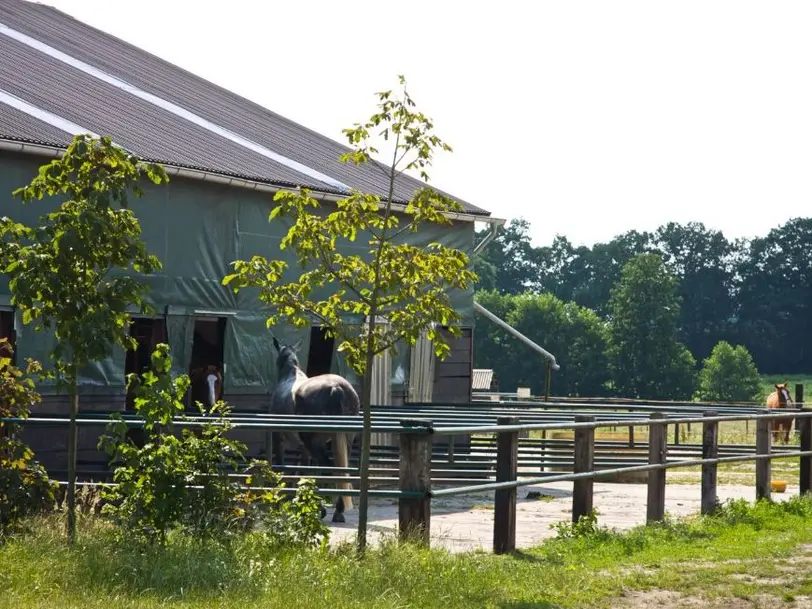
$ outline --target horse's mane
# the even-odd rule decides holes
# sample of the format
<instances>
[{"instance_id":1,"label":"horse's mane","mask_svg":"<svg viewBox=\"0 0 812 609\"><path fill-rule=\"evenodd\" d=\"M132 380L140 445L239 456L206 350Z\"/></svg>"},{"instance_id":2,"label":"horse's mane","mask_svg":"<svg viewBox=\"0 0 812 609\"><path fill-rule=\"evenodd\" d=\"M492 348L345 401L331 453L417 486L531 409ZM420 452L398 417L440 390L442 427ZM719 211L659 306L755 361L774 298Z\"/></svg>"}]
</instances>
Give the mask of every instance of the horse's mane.
<instances>
[{"instance_id":1,"label":"horse's mane","mask_svg":"<svg viewBox=\"0 0 812 609\"><path fill-rule=\"evenodd\" d=\"M280 377L283 370L288 369L291 371L295 371L300 365L298 358L293 348L289 346L284 346L279 353L277 360L277 366Z\"/></svg>"}]
</instances>

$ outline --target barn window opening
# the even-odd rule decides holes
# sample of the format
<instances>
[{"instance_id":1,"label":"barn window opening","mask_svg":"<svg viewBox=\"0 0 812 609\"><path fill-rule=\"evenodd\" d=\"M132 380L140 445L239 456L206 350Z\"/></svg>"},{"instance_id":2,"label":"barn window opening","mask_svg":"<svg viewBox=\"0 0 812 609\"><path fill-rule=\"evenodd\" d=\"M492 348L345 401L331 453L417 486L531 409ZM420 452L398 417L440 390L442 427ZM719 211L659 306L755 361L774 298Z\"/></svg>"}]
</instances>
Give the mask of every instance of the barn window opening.
<instances>
[{"instance_id":1,"label":"barn window opening","mask_svg":"<svg viewBox=\"0 0 812 609\"><path fill-rule=\"evenodd\" d=\"M189 406L193 406L197 401L210 405L210 388L206 378L213 367L219 375L219 382L215 389L215 399L221 399L224 373L224 352L226 325L226 317L197 317L195 320L189 376L192 382Z\"/></svg>"},{"instance_id":2,"label":"barn window opening","mask_svg":"<svg viewBox=\"0 0 812 609\"><path fill-rule=\"evenodd\" d=\"M130 325L130 336L136 340L138 347L134 350L128 350L126 354L125 367L125 376L134 373L139 375L150 369L151 363L151 356L157 344L161 342L166 342L166 327L164 318L132 318ZM131 391L127 391L126 410L134 411L134 396Z\"/></svg>"},{"instance_id":3,"label":"barn window opening","mask_svg":"<svg viewBox=\"0 0 812 609\"><path fill-rule=\"evenodd\" d=\"M326 330L317 326L311 328L310 342L306 372L307 376L315 376L330 373L334 349L335 339L326 335Z\"/></svg>"},{"instance_id":4,"label":"barn window opening","mask_svg":"<svg viewBox=\"0 0 812 609\"><path fill-rule=\"evenodd\" d=\"M14 329L14 315L13 311L7 310L2 310L0 313L0 338L6 338L15 352L11 354L13 364L16 364L16 337ZM9 352L5 349L0 349L0 357L9 357Z\"/></svg>"}]
</instances>

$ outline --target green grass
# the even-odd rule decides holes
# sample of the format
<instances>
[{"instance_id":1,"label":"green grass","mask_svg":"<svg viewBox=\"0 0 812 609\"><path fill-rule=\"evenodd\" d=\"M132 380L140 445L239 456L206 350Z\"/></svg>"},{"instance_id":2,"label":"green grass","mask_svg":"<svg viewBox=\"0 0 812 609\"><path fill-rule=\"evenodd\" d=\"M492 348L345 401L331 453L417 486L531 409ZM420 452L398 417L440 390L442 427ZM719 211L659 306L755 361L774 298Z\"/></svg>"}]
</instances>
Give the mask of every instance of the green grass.
<instances>
[{"instance_id":1,"label":"green grass","mask_svg":"<svg viewBox=\"0 0 812 609\"><path fill-rule=\"evenodd\" d=\"M714 518L697 517L636 529L624 534L591 528L579 537L553 539L534 550L503 557L482 553L455 555L386 543L359 561L347 546L329 552L307 551L280 553L262 546L254 536L229 546L200 546L187 539L175 539L167 549L145 551L128 544L116 545L106 524L90 519L82 519L78 544L73 550L65 546L60 522L53 518L36 522L30 535L10 541L0 551L0 607L23 609L54 607L66 608L171 607L205 608L298 607L373 607L377 608L438 607L445 609L476 607L507 608L646 606L621 604L633 594L658 589L698 598L771 598L767 606L779 606L783 599L812 594L812 526L812 497L749 506L742 501L728 505Z\"/></svg>"}]
</instances>

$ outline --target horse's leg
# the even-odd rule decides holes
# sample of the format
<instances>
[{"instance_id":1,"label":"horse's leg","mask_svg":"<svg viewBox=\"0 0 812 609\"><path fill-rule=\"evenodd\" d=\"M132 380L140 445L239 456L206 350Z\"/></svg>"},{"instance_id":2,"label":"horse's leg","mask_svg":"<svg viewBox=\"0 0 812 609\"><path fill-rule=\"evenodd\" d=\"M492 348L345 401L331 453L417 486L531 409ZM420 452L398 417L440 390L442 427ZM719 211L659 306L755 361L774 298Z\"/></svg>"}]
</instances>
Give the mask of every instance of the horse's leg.
<instances>
[{"instance_id":1,"label":"horse's leg","mask_svg":"<svg viewBox=\"0 0 812 609\"><path fill-rule=\"evenodd\" d=\"M283 435L277 432L273 432L271 433L273 452L273 461L279 466L284 466L284 452ZM270 460L271 455L268 456Z\"/></svg>"},{"instance_id":2,"label":"horse's leg","mask_svg":"<svg viewBox=\"0 0 812 609\"><path fill-rule=\"evenodd\" d=\"M301 459L300 464L302 465L311 466L317 459L316 453L318 449L314 445L314 434L311 432L305 432L303 433L299 433L298 436L301 442L299 448ZM301 475L305 475L303 471Z\"/></svg>"},{"instance_id":3,"label":"horse's leg","mask_svg":"<svg viewBox=\"0 0 812 609\"><path fill-rule=\"evenodd\" d=\"M353 439L351 434L343 433L335 433L333 436L333 447L334 461L337 468L349 468L349 453L351 444ZM337 497L333 518L333 522L345 522L344 510L353 508L352 496L348 495ZM338 483L338 488L351 489L353 485L349 482ZM349 477L349 472L344 472L339 475L345 477Z\"/></svg>"},{"instance_id":4,"label":"horse's leg","mask_svg":"<svg viewBox=\"0 0 812 609\"><path fill-rule=\"evenodd\" d=\"M311 433L301 434L303 442L306 444L310 453L310 465L330 466L330 461L324 443L324 439L321 434ZM323 504L320 508L320 516L323 520L328 513ZM320 471L321 476L325 474L325 471Z\"/></svg>"}]
</instances>

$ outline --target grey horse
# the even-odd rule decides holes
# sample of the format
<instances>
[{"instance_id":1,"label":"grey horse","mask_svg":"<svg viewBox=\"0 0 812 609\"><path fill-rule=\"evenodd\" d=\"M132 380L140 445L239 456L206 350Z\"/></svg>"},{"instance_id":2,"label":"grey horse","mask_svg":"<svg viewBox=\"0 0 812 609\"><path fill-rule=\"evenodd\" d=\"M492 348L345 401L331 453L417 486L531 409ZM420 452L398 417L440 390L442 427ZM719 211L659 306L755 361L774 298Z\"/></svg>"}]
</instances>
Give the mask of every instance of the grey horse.
<instances>
[{"instance_id":1,"label":"grey horse","mask_svg":"<svg viewBox=\"0 0 812 609\"><path fill-rule=\"evenodd\" d=\"M273 344L277 352L278 383L271 397L271 414L321 415L326 416L357 416L360 411L360 399L352 385L344 378L335 374L323 374L309 378L300 367L294 346L282 346L274 336ZM294 432L286 431L273 433L274 459L277 464L284 465L284 444L291 444L298 449L303 461L314 461L318 464L329 467L331 463L326 450L326 442L331 441L336 467L345 468L349 467L349 454L355 434L349 433ZM344 511L352 508L352 496L339 496L336 501L332 522L345 522ZM339 488L352 489L352 483L340 483Z\"/></svg>"}]
</instances>

